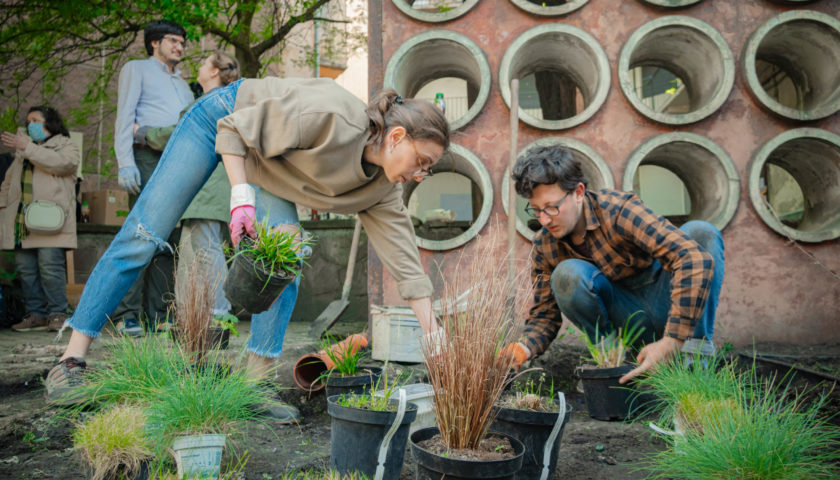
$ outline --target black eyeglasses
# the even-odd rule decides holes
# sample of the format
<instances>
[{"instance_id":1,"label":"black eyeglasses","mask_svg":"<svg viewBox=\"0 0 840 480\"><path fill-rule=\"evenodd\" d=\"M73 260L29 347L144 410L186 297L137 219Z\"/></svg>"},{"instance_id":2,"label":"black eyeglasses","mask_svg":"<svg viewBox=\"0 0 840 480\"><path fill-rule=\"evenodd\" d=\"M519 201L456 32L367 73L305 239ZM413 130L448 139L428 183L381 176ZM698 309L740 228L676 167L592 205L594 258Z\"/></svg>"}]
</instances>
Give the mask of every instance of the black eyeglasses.
<instances>
[{"instance_id":1,"label":"black eyeglasses","mask_svg":"<svg viewBox=\"0 0 840 480\"><path fill-rule=\"evenodd\" d=\"M185 47L185 40L181 39L181 38L169 35L165 35L163 38L176 45L180 45L181 47Z\"/></svg>"},{"instance_id":2,"label":"black eyeglasses","mask_svg":"<svg viewBox=\"0 0 840 480\"><path fill-rule=\"evenodd\" d=\"M562 204L571 192L567 192L563 197L557 204L543 208L544 209L534 208L529 205L525 207L524 211L534 218L538 218L541 213L545 213L547 215L552 217L558 215Z\"/></svg>"}]
</instances>

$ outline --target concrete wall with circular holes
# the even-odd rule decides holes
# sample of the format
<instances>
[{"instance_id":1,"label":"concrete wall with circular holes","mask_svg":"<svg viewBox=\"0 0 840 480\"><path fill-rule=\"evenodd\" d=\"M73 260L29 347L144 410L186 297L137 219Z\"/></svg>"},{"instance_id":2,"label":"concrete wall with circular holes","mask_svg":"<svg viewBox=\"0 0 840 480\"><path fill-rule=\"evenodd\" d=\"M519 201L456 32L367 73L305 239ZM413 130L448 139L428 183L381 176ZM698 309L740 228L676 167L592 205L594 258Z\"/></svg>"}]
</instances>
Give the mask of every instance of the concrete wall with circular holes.
<instances>
[{"instance_id":1,"label":"concrete wall with circular holes","mask_svg":"<svg viewBox=\"0 0 840 480\"><path fill-rule=\"evenodd\" d=\"M396 0L371 0L370 4L369 77L371 93L384 85L389 63L400 57L414 37L442 30L470 40L486 59L490 73L488 97L475 116L453 133L453 142L470 151L485 167L494 191L489 217L479 234L498 236L500 262L506 246L505 178L510 154L509 80L541 68L565 73L576 83L588 105L599 104L585 115L542 123L520 115L517 153L535 141L559 136L585 145L604 163L611 179L631 179L635 169L646 162L664 165L682 179L692 199L691 217L704 218L721 227L726 247L726 274L717 317L716 341L747 345L754 340L790 342L840 341L836 312L840 311L840 282L788 242L790 236L828 268L840 272L840 231L835 213L840 211L837 137L840 133L840 66L836 23L840 17L840 1L752 0L725 1L719 0L592 0L566 3L578 7L558 15L528 9L540 2L505 0L479 0L460 16L440 22L417 19L400 9ZM674 118L646 115L622 89L626 70L638 59L680 70L688 87L696 91L694 117ZM762 163L786 170L799 186L807 208L795 229L779 223L762 204ZM786 114L762 97L762 87L756 88L756 61L773 63L796 84L804 108ZM459 273L453 268L459 254L473 254L477 241L468 241L456 248L435 251L421 247L421 259L439 291L445 278ZM370 250L369 300L374 304L402 304L393 280ZM412 71L425 79L418 82L392 83L404 94L441 75L431 61L423 61L427 68ZM622 53L636 33L660 24L669 35L642 35L629 52L626 66L621 65ZM530 244L525 231L517 237L517 264L527 269ZM464 53L459 62L477 62L474 55ZM667 55L671 48L685 53L678 59ZM692 20L668 25L674 15ZM438 56L457 51L446 47ZM436 56L432 48L422 58ZM526 47L508 55L518 44Z\"/></svg>"}]
</instances>

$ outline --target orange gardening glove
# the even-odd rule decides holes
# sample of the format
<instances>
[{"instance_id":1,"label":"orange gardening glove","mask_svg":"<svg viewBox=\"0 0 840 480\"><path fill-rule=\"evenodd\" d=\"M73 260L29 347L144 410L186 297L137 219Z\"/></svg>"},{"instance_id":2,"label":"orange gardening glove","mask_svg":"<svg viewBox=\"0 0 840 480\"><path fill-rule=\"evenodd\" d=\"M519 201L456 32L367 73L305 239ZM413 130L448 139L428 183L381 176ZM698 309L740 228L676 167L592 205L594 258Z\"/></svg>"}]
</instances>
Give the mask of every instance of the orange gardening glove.
<instances>
[{"instance_id":1,"label":"orange gardening glove","mask_svg":"<svg viewBox=\"0 0 840 480\"><path fill-rule=\"evenodd\" d=\"M529 359L529 353L518 343L510 343L498 354L501 356L508 356L512 358L512 367L519 370L524 363Z\"/></svg>"}]
</instances>

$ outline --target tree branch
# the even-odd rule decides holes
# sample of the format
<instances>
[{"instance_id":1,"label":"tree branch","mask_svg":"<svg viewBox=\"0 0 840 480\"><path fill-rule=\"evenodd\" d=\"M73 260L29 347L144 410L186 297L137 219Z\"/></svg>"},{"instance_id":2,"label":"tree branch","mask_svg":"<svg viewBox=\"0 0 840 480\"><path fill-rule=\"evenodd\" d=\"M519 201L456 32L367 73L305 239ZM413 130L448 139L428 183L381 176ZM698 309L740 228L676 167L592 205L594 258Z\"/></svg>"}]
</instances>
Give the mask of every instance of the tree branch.
<instances>
[{"instance_id":1,"label":"tree branch","mask_svg":"<svg viewBox=\"0 0 840 480\"><path fill-rule=\"evenodd\" d=\"M314 19L319 8L332 0L317 0L305 11L299 15L291 17L289 21L281 26L272 36L252 47L252 51L256 57L260 57L264 52L275 46L288 35L291 30L299 24L307 22Z\"/></svg>"}]
</instances>

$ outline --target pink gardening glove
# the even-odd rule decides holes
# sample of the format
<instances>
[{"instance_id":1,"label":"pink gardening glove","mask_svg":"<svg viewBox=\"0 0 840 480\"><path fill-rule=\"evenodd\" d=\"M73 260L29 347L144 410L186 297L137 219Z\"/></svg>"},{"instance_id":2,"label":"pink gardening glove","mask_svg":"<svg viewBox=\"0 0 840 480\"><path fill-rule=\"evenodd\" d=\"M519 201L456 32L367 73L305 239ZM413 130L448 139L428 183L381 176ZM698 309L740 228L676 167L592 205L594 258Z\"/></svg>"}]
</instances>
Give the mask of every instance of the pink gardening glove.
<instances>
[{"instance_id":1,"label":"pink gardening glove","mask_svg":"<svg viewBox=\"0 0 840 480\"><path fill-rule=\"evenodd\" d=\"M252 205L242 205L235 208L231 211L231 221L229 225L230 228L231 238L234 248L238 246L238 244L244 235L254 238L256 234L254 223L256 216L255 207Z\"/></svg>"}]
</instances>

